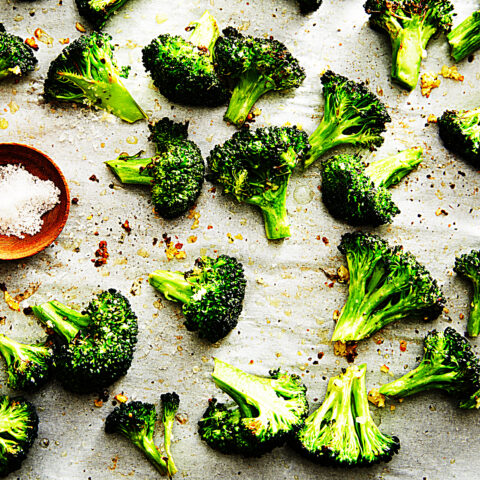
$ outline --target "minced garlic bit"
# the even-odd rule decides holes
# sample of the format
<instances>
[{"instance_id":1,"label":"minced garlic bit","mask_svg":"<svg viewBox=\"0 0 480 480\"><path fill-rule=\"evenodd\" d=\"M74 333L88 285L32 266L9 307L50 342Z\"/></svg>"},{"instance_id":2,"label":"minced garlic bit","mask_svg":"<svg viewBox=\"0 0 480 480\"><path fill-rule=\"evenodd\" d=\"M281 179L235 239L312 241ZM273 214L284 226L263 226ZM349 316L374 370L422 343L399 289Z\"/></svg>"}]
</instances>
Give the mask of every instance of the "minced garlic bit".
<instances>
[{"instance_id":1,"label":"minced garlic bit","mask_svg":"<svg viewBox=\"0 0 480 480\"><path fill-rule=\"evenodd\" d=\"M431 71L424 73L421 77L421 91L422 95L428 98L431 94L432 90L439 87L441 82L436 73Z\"/></svg>"},{"instance_id":2,"label":"minced garlic bit","mask_svg":"<svg viewBox=\"0 0 480 480\"><path fill-rule=\"evenodd\" d=\"M10 309L16 311L20 311L20 305L10 294L7 290L4 290L4 297L5 301Z\"/></svg>"},{"instance_id":3,"label":"minced garlic bit","mask_svg":"<svg viewBox=\"0 0 480 480\"><path fill-rule=\"evenodd\" d=\"M430 123L437 123L437 118L434 114L430 114L427 119L427 122Z\"/></svg>"},{"instance_id":4,"label":"minced garlic bit","mask_svg":"<svg viewBox=\"0 0 480 480\"><path fill-rule=\"evenodd\" d=\"M371 403L380 408L386 407L385 406L385 396L379 392L379 389L375 388L373 388L368 394L367 398Z\"/></svg>"},{"instance_id":5,"label":"minced garlic bit","mask_svg":"<svg viewBox=\"0 0 480 480\"><path fill-rule=\"evenodd\" d=\"M128 397L123 394L123 392L120 394L116 394L114 398L120 403L126 403L128 401Z\"/></svg>"},{"instance_id":6,"label":"minced garlic bit","mask_svg":"<svg viewBox=\"0 0 480 480\"><path fill-rule=\"evenodd\" d=\"M30 173L17 163L0 167L0 234L24 238L25 234L34 235L40 231L43 224L42 215L51 210L59 203L60 190L49 180L42 180Z\"/></svg>"},{"instance_id":7,"label":"minced garlic bit","mask_svg":"<svg viewBox=\"0 0 480 480\"><path fill-rule=\"evenodd\" d=\"M177 243L176 245L172 242L171 241L167 243L166 244L165 252L168 260L176 259L178 260L186 258L186 252L179 249L183 247L183 245Z\"/></svg>"},{"instance_id":8,"label":"minced garlic bit","mask_svg":"<svg viewBox=\"0 0 480 480\"><path fill-rule=\"evenodd\" d=\"M440 75L444 77L444 78L451 79L458 81L463 82L464 78L464 76L458 72L457 66L455 65L448 67L445 65L443 65L441 70Z\"/></svg>"}]
</instances>

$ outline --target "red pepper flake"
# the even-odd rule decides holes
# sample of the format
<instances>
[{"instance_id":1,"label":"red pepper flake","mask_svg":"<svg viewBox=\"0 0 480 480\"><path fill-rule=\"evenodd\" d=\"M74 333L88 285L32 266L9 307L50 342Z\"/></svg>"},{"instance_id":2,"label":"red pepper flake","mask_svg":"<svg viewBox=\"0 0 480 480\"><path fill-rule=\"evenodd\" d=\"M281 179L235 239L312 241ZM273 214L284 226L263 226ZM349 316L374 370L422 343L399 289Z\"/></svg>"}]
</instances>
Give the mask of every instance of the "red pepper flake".
<instances>
[{"instance_id":1,"label":"red pepper flake","mask_svg":"<svg viewBox=\"0 0 480 480\"><path fill-rule=\"evenodd\" d=\"M121 225L124 230L128 233L132 232L131 231L131 227L130 227L128 219L126 220L125 221L122 225Z\"/></svg>"},{"instance_id":2,"label":"red pepper flake","mask_svg":"<svg viewBox=\"0 0 480 480\"><path fill-rule=\"evenodd\" d=\"M324 356L324 352L320 352L317 354L317 357L320 361Z\"/></svg>"},{"instance_id":3,"label":"red pepper flake","mask_svg":"<svg viewBox=\"0 0 480 480\"><path fill-rule=\"evenodd\" d=\"M322 239L323 243L327 246L329 245L329 241L327 237L322 237Z\"/></svg>"},{"instance_id":4,"label":"red pepper flake","mask_svg":"<svg viewBox=\"0 0 480 480\"><path fill-rule=\"evenodd\" d=\"M213 229L213 226L212 225L208 225L207 228L208 230Z\"/></svg>"},{"instance_id":5,"label":"red pepper flake","mask_svg":"<svg viewBox=\"0 0 480 480\"><path fill-rule=\"evenodd\" d=\"M77 205L79 201L80 200L76 197L73 197L71 201L72 205Z\"/></svg>"},{"instance_id":6,"label":"red pepper flake","mask_svg":"<svg viewBox=\"0 0 480 480\"><path fill-rule=\"evenodd\" d=\"M38 44L36 42L35 38L33 37L29 38L26 38L25 40L25 44L26 44L32 48L33 50L37 51L39 48Z\"/></svg>"},{"instance_id":7,"label":"red pepper flake","mask_svg":"<svg viewBox=\"0 0 480 480\"><path fill-rule=\"evenodd\" d=\"M249 364L253 364L254 362L254 360L250 360Z\"/></svg>"},{"instance_id":8,"label":"red pepper flake","mask_svg":"<svg viewBox=\"0 0 480 480\"><path fill-rule=\"evenodd\" d=\"M183 248L183 244L179 242L174 245L177 250L181 250Z\"/></svg>"},{"instance_id":9,"label":"red pepper flake","mask_svg":"<svg viewBox=\"0 0 480 480\"><path fill-rule=\"evenodd\" d=\"M109 256L109 254L107 250L107 242L103 240L99 242L99 248L96 250L95 255L98 258L92 260L96 267L99 267L106 264Z\"/></svg>"},{"instance_id":10,"label":"red pepper flake","mask_svg":"<svg viewBox=\"0 0 480 480\"><path fill-rule=\"evenodd\" d=\"M89 179L91 181L96 182L98 183L99 181L95 174L94 174L90 176Z\"/></svg>"},{"instance_id":11,"label":"red pepper flake","mask_svg":"<svg viewBox=\"0 0 480 480\"><path fill-rule=\"evenodd\" d=\"M462 321L465 317L464 314L461 313L459 316L459 317Z\"/></svg>"},{"instance_id":12,"label":"red pepper flake","mask_svg":"<svg viewBox=\"0 0 480 480\"><path fill-rule=\"evenodd\" d=\"M407 342L403 340L401 340L400 343L400 350L401 352L405 352L407 349Z\"/></svg>"}]
</instances>

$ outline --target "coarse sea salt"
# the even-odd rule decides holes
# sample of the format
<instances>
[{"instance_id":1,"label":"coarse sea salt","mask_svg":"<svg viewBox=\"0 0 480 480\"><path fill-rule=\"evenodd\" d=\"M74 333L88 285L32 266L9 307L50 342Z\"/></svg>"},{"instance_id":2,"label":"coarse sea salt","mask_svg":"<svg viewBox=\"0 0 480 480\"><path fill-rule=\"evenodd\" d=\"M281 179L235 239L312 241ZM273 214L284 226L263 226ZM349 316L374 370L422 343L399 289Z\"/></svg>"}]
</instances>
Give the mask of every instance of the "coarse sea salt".
<instances>
[{"instance_id":1,"label":"coarse sea salt","mask_svg":"<svg viewBox=\"0 0 480 480\"><path fill-rule=\"evenodd\" d=\"M16 164L0 166L0 234L3 235L24 238L26 234L33 235L39 232L43 225L42 215L54 208L59 202L60 191L51 180L42 180L25 170L23 166Z\"/></svg>"}]
</instances>

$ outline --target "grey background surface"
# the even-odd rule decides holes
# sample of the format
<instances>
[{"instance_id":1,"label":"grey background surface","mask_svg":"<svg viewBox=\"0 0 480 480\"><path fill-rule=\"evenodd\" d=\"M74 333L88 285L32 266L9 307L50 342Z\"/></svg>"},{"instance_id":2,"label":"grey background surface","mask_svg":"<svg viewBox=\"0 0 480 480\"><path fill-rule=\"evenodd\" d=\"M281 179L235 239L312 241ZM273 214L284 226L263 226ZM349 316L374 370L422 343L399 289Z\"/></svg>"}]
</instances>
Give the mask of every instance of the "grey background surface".
<instances>
[{"instance_id":1,"label":"grey background surface","mask_svg":"<svg viewBox=\"0 0 480 480\"><path fill-rule=\"evenodd\" d=\"M51 47L39 42L39 70L18 82L3 82L0 87L0 118L8 121L8 128L0 131L0 141L30 144L50 155L62 169L79 204L73 205L66 227L56 243L32 259L0 263L0 279L12 291L23 291L34 282L41 282L39 290L22 307L54 298L80 306L102 288L116 287L129 296L138 315L140 327L138 350L129 374L110 388L110 399L101 409L94 406L95 395L73 396L54 383L29 398L39 407L40 434L21 470L8 478L51 480L151 479L159 476L146 459L120 436L106 436L102 428L114 395L123 391L129 398L157 403L161 392L177 390L186 424L175 424L173 449L179 470L176 478L225 480L234 478L253 479L470 479L479 478L480 459L477 451L480 432L478 412L459 411L453 400L431 392L371 410L384 431L399 436L403 447L391 463L362 470L343 471L314 466L285 446L257 460L215 453L199 440L196 425L212 395L225 398L210 379L214 355L252 373L263 374L276 366L302 374L313 409L322 401L328 378L347 365L345 359L334 356L329 340L333 329L332 313L345 302L347 286L329 281L320 268L336 268L344 262L336 247L341 235L352 228L333 220L320 202L318 165L292 178L288 202L293 237L278 243L266 241L260 213L212 191L208 181L198 202L199 226L192 231L193 218L166 221L153 215L147 188L121 187L102 163L125 151L132 154L141 149L154 153L147 139L147 122L129 125L102 111L51 106L42 102L43 81L50 63L63 48L58 39L79 37L74 22L81 21L71 0L27 2L0 0L0 19L9 31L25 37L41 27L55 39ZM368 83L371 89L382 95L392 117L383 146L375 153L364 152L371 159L420 144L425 149L425 161L392 193L402 211L393 224L376 230L394 243L402 243L426 264L445 290L448 311L431 324L412 321L394 324L380 332L382 345L371 339L359 343L357 363L368 362L368 389L392 379L379 368L386 363L395 377L414 367L422 352L422 338L428 330L450 325L464 332L469 300L468 285L451 272L455 254L480 247L478 172L442 148L435 125L426 126L428 114L440 115L447 107L472 107L479 104L480 55L458 65L466 80L462 83L444 79L428 100L420 95L419 87L409 95L391 83L389 76L391 54L388 39L370 29L360 0L327 0L315 14L303 18L293 0L191 1L132 0L105 28L119 45L119 64L131 63L131 76L125 83L153 119L165 116L181 121L189 120L191 139L198 143L205 157L213 146L232 136L234 130L222 121L224 106L213 110L186 108L170 104L154 89L141 64L141 47L162 31L182 34L187 23L199 17L207 7L222 27L233 24L249 34L274 37L285 42L306 69L307 77L300 89L284 94L271 93L256 104L262 112L255 125L299 124L311 134L323 109L319 74L327 68ZM148 273L157 268L187 270L198 255L233 254L243 261L249 282L242 317L237 329L219 344L211 347L183 328L179 307L159 297L147 283ZM23 341L43 338L43 331L32 318L12 311L0 300L1 331ZM452 64L444 36L431 42L421 72ZM187 259L167 261L161 239L164 232L184 245ZM107 265L97 269L91 261L100 240L107 240L110 257ZM456 0L457 22L479 5L474 0ZM0 367L0 393L7 393L4 370ZM120 226L127 218L133 230L128 236ZM400 352L399 340L407 341L407 352ZM11 101L20 107L15 113L10 112ZM191 235L198 236L195 243L186 242ZM439 207L449 214L436 216ZM100 182L88 181L94 173Z\"/></svg>"}]
</instances>

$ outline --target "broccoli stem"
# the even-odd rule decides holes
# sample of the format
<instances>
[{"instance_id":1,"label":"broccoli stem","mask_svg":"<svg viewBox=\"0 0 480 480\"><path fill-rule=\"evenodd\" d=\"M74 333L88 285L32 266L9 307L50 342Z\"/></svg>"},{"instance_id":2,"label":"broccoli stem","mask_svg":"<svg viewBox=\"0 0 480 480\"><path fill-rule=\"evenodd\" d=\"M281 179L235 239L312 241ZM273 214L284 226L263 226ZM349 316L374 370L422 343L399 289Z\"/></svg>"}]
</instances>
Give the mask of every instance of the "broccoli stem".
<instances>
[{"instance_id":1,"label":"broccoli stem","mask_svg":"<svg viewBox=\"0 0 480 480\"><path fill-rule=\"evenodd\" d=\"M269 84L268 80L254 70L249 70L242 75L234 89L229 104L227 111L225 114L224 119L238 127L242 126L255 103L265 93L274 89L274 84Z\"/></svg>"},{"instance_id":2,"label":"broccoli stem","mask_svg":"<svg viewBox=\"0 0 480 480\"><path fill-rule=\"evenodd\" d=\"M371 179L377 188L383 186L387 188L398 183L404 177L410 173L422 160L422 149L417 147L416 148L408 149L397 154L374 162L368 166L365 170L366 175Z\"/></svg>"},{"instance_id":3,"label":"broccoli stem","mask_svg":"<svg viewBox=\"0 0 480 480\"><path fill-rule=\"evenodd\" d=\"M26 354L25 356L24 346L0 333L0 351L6 362L9 367L14 363L16 359L25 360L30 360Z\"/></svg>"},{"instance_id":4,"label":"broccoli stem","mask_svg":"<svg viewBox=\"0 0 480 480\"><path fill-rule=\"evenodd\" d=\"M176 301L184 303L188 303L194 294L190 283L185 280L184 273L160 270L157 270L149 275L149 283L163 294L167 300Z\"/></svg>"},{"instance_id":5,"label":"broccoli stem","mask_svg":"<svg viewBox=\"0 0 480 480\"><path fill-rule=\"evenodd\" d=\"M133 184L152 185L153 178L143 173L143 170L152 162L153 158L139 158L140 153L133 156L120 155L117 159L105 162L105 163L123 184Z\"/></svg>"},{"instance_id":6,"label":"broccoli stem","mask_svg":"<svg viewBox=\"0 0 480 480\"><path fill-rule=\"evenodd\" d=\"M467 332L470 337L475 337L479 335L480 331L480 282L476 280L472 279L474 289L472 305L467 325Z\"/></svg>"},{"instance_id":7,"label":"broccoli stem","mask_svg":"<svg viewBox=\"0 0 480 480\"><path fill-rule=\"evenodd\" d=\"M213 49L220 34L216 20L208 11L205 11L201 18L196 22L192 22L188 27L195 27L189 39L189 42L199 47L207 47L210 58L212 55Z\"/></svg>"},{"instance_id":8,"label":"broccoli stem","mask_svg":"<svg viewBox=\"0 0 480 480\"><path fill-rule=\"evenodd\" d=\"M451 47L451 55L454 59L456 63L468 56L480 47L480 11L476 11L468 17L447 35L448 41Z\"/></svg>"},{"instance_id":9,"label":"broccoli stem","mask_svg":"<svg viewBox=\"0 0 480 480\"><path fill-rule=\"evenodd\" d=\"M176 410L172 405L163 405L163 417L162 419L164 427L164 448L168 458L167 463L168 474L172 476L178 471L174 462L174 459L171 450L171 446L173 426L175 418Z\"/></svg>"},{"instance_id":10,"label":"broccoli stem","mask_svg":"<svg viewBox=\"0 0 480 480\"><path fill-rule=\"evenodd\" d=\"M145 455L159 472L160 474L165 476L169 474L166 460L161 453L154 443L153 439L143 436L138 439L132 439L132 441L139 449L143 451Z\"/></svg>"},{"instance_id":11,"label":"broccoli stem","mask_svg":"<svg viewBox=\"0 0 480 480\"><path fill-rule=\"evenodd\" d=\"M77 335L81 328L88 326L90 322L89 316L80 314L79 312L64 305L57 301L53 301L32 307L33 312L40 321L49 328L53 329L57 334L65 338L67 342L71 342Z\"/></svg>"}]
</instances>

